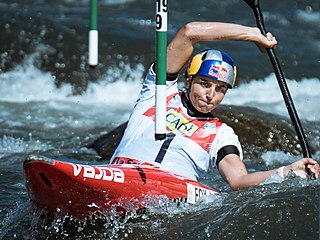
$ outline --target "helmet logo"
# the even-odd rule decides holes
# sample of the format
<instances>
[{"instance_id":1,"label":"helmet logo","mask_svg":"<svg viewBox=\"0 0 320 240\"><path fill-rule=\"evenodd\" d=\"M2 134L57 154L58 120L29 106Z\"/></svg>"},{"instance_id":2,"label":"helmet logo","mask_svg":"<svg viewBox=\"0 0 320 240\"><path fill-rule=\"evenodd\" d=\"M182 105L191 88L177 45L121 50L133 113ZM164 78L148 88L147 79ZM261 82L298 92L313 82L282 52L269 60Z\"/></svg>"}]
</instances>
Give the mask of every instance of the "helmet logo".
<instances>
[{"instance_id":1,"label":"helmet logo","mask_svg":"<svg viewBox=\"0 0 320 240\"><path fill-rule=\"evenodd\" d=\"M211 66L208 73L211 77L212 76L218 80L223 81L225 81L225 83L228 79L228 70L224 67L222 65L218 66L216 66L212 64L211 65Z\"/></svg>"}]
</instances>

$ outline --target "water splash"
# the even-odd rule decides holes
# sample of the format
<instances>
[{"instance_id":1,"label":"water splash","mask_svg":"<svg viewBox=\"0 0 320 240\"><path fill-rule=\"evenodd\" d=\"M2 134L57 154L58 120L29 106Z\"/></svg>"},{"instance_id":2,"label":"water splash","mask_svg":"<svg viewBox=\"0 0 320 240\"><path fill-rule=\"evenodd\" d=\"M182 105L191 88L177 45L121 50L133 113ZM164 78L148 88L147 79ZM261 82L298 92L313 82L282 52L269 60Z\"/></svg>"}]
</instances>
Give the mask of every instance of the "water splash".
<instances>
[{"instance_id":1,"label":"water splash","mask_svg":"<svg viewBox=\"0 0 320 240\"><path fill-rule=\"evenodd\" d=\"M15 153L27 153L35 151L45 151L51 149L53 149L53 147L45 143L43 143L39 140L34 140L32 139L32 135L30 133L29 137L29 141L22 138L16 138L9 136L4 135L0 141L0 156L3 155Z\"/></svg>"},{"instance_id":2,"label":"water splash","mask_svg":"<svg viewBox=\"0 0 320 240\"><path fill-rule=\"evenodd\" d=\"M118 108L125 106L133 106L141 87L141 82L143 78L144 68L143 64L138 64L133 67L123 62L119 62L117 67L109 67L104 75L100 77L97 82L90 82L85 92L81 95L73 95L73 86L68 83L64 83L58 88L55 83L55 76L48 72L43 72L34 66L34 61L42 51L26 56L23 62L11 71L0 74L0 100L10 102L52 101L63 101L74 102L80 104L88 105L94 103L101 103Z\"/></svg>"},{"instance_id":3,"label":"water splash","mask_svg":"<svg viewBox=\"0 0 320 240\"><path fill-rule=\"evenodd\" d=\"M17 201L16 205L16 209L15 207L14 210L9 211L4 219L0 221L0 239L5 239L6 236L11 235L11 239L15 238L19 238L18 236L20 232L20 227L22 233L25 234L25 230L23 229L24 221L29 221L30 219L29 220L30 215L29 215L33 208L31 202L19 203Z\"/></svg>"},{"instance_id":4,"label":"water splash","mask_svg":"<svg viewBox=\"0 0 320 240\"><path fill-rule=\"evenodd\" d=\"M72 87L70 84L66 84L58 88L55 85L55 81L53 75L47 72L43 72L36 68L33 63L38 54L38 53L26 56L23 63L11 71L0 74L0 93L2 101L17 102L40 101L46 101L52 99L61 100L72 94Z\"/></svg>"}]
</instances>

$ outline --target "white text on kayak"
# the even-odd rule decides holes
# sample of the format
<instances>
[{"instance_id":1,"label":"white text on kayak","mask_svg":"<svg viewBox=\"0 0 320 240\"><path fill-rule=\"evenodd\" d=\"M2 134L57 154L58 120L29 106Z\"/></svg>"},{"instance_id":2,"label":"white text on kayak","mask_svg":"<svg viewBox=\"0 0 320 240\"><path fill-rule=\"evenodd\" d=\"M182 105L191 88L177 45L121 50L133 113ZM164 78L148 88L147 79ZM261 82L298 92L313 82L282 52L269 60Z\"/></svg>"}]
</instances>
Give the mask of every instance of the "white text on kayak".
<instances>
[{"instance_id":1,"label":"white text on kayak","mask_svg":"<svg viewBox=\"0 0 320 240\"><path fill-rule=\"evenodd\" d=\"M77 164L71 164L73 167L73 173L75 177L79 176L82 173L83 178L100 179L98 180L112 181L120 183L124 183L125 176L123 171L120 169L116 168L112 168L104 166L88 166Z\"/></svg>"}]
</instances>

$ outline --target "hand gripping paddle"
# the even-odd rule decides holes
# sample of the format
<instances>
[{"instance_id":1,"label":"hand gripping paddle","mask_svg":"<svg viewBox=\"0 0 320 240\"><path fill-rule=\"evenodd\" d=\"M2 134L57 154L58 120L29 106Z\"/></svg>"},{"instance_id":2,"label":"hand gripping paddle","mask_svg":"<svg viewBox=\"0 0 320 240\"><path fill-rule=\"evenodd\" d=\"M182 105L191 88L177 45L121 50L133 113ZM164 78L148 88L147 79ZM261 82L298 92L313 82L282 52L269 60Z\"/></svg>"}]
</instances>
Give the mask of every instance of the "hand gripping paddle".
<instances>
[{"instance_id":1,"label":"hand gripping paddle","mask_svg":"<svg viewBox=\"0 0 320 240\"><path fill-rule=\"evenodd\" d=\"M312 158L311 154L306 137L301 124L293 102L288 88L285 79L284 75L280 67L280 65L276 55L274 49L267 49L267 52L273 67L282 94L289 114L293 125L296 131L303 152L303 156L307 158ZM265 36L267 32L265 28L264 23L263 16L259 4L259 0L244 0L252 9L254 13L256 20L256 25ZM312 180L315 176L308 171L310 177Z\"/></svg>"}]
</instances>

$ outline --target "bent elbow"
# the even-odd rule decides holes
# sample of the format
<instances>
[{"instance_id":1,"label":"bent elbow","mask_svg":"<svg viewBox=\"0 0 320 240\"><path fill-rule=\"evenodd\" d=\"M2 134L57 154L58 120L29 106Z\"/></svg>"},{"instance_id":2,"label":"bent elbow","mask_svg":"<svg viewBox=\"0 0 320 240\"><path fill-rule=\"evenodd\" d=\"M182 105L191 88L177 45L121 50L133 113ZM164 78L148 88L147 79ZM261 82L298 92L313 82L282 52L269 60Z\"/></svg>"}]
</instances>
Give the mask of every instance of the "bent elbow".
<instances>
[{"instance_id":1,"label":"bent elbow","mask_svg":"<svg viewBox=\"0 0 320 240\"><path fill-rule=\"evenodd\" d=\"M247 188L249 186L247 186L241 183L243 182L239 181L227 181L228 184L232 190L233 191L237 191L242 190Z\"/></svg>"},{"instance_id":2,"label":"bent elbow","mask_svg":"<svg viewBox=\"0 0 320 240\"><path fill-rule=\"evenodd\" d=\"M234 184L228 183L230 188L231 188L232 191L237 191L242 189L237 185L239 184Z\"/></svg>"},{"instance_id":3,"label":"bent elbow","mask_svg":"<svg viewBox=\"0 0 320 240\"><path fill-rule=\"evenodd\" d=\"M195 28L197 23L195 22L191 22L186 24L185 24L182 30L183 31L183 35L186 36L184 37L190 40L193 40L195 31Z\"/></svg>"}]
</instances>

